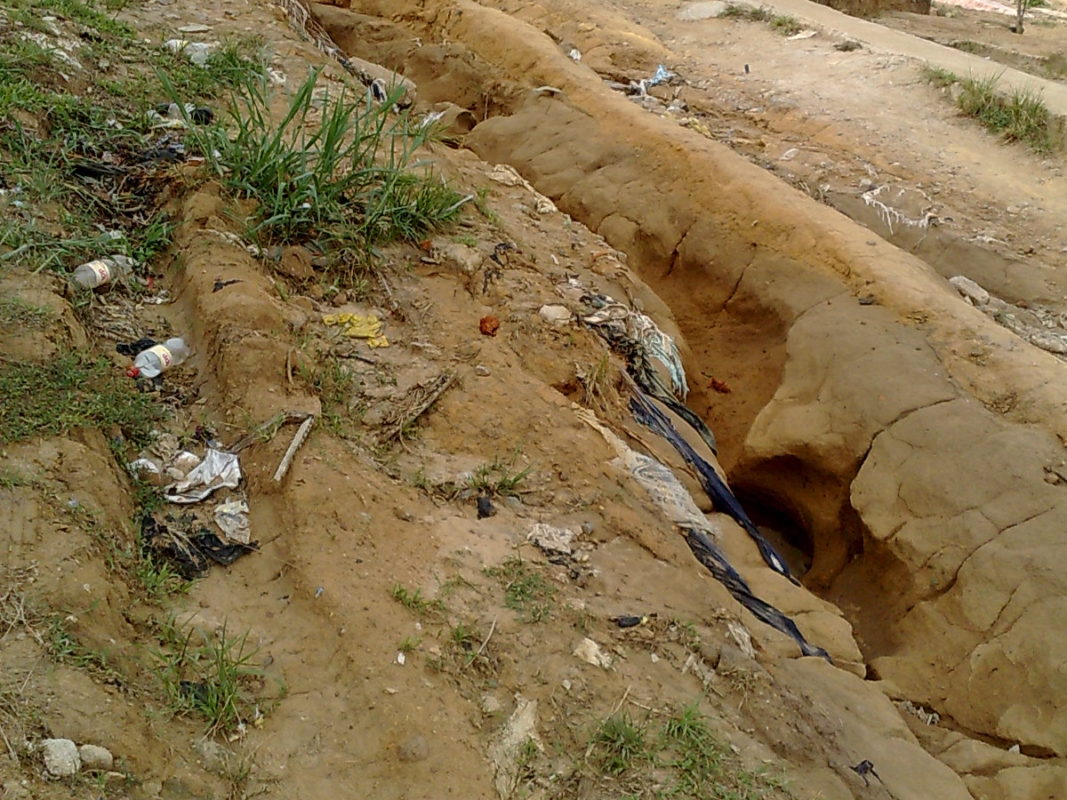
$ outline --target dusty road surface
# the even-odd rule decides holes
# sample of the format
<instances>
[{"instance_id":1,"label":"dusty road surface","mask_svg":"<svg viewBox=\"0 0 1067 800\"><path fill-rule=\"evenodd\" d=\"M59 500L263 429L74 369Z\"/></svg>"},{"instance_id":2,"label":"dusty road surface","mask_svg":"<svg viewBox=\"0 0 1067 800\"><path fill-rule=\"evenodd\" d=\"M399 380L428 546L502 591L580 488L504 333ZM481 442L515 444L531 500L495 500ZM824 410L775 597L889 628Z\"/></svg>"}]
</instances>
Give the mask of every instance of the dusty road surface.
<instances>
[{"instance_id":1,"label":"dusty road surface","mask_svg":"<svg viewBox=\"0 0 1067 800\"><path fill-rule=\"evenodd\" d=\"M0 782L6 798L714 798L1040 800L1067 797L1067 640L1062 633L1067 559L1067 191L1063 152L1003 142L954 110L954 86L932 86L915 54L950 53L939 67L959 71L992 52L1060 95L1061 22L1036 23L1017 43L976 12L856 22L794 0L757 20L704 2L544 0L352 0L351 6L143 2L101 12L74 0L24 0L0 18L3 183L0 258L0 511L3 561L0 595ZM315 139L345 96L349 97L379 166L333 197L348 167L335 164L308 180L319 155L353 138ZM135 273L89 294L68 288L70 269L106 247L137 257ZM152 382L123 376L133 354L175 334L190 341L193 355ZM214 53L204 68L190 63L201 43ZM307 160L284 161L297 140Z\"/></svg>"}]
</instances>

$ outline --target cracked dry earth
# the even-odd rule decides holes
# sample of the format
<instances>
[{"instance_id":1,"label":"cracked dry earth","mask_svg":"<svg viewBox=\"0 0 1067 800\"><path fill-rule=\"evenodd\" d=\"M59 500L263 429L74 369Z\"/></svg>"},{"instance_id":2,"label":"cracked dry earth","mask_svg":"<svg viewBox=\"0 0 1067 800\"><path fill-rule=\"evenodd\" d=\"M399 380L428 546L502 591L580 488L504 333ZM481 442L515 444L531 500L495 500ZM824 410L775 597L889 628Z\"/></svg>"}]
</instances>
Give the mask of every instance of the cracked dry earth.
<instances>
[{"instance_id":1,"label":"cracked dry earth","mask_svg":"<svg viewBox=\"0 0 1067 800\"><path fill-rule=\"evenodd\" d=\"M766 30L718 19L699 23L724 46L707 48L665 3L355 1L310 9L344 53L394 69L414 81L415 114L439 108L455 118L462 147L431 144L422 155L461 192L474 195L454 224L419 244L384 247L362 293L332 292L297 247L276 262L250 255L239 211L214 182L193 182L169 201L176 237L157 269L174 303L137 308L141 326L188 334L196 353L171 379L181 392L165 428L180 437L206 426L229 445L282 411L319 416L283 481L272 478L293 428L260 437L240 454L256 552L211 572L162 608L146 603L109 564L109 542L134 542L135 495L102 430L4 445L0 488L5 570L2 717L9 758L0 763L5 797L245 798L717 797L1039 800L1067 797L1063 543L1067 506L1067 366L963 299L944 278L964 273L1006 300L1062 311L1062 166L1049 166L1046 185L1025 179L1041 162L998 145L940 108L934 90L839 82L817 108L790 46L828 47L821 39L787 44ZM624 357L576 317L575 284L638 308L677 343L689 382L688 405L717 435L717 455L695 433L685 438L721 474L800 579L798 586L770 568L737 519L709 500L691 466L631 414ZM170 714L151 678L162 619L199 634L241 631L249 645L263 714L229 735L205 736L199 720ZM190 23L265 39L273 68L295 86L313 63L332 84L350 78L265 1L218 6L194 2L132 4L120 14L153 42ZM758 618L707 570L601 429L673 470L753 594L783 612L829 659L802 655L796 641ZM663 722L696 703L719 747L722 773L702 789L676 784L669 751L615 773L606 767L603 720L625 718L654 739ZM43 330L2 330L4 353L42 360L66 348L115 344L71 312L54 279L6 270L2 290L53 311ZM941 250L982 256L941 258L864 218L860 177L938 196ZM91 780L49 781L29 743L49 736L108 746L117 766ZM680 72L699 126L648 112L604 82L638 80L664 61ZM1034 216L1032 259L975 241L980 230L1008 242L1002 218L979 212L1008 163L1014 179L999 189L1051 213ZM900 119L879 117L885 104L913 103L959 144L934 166ZM780 76L743 83L715 61L754 48L779 59ZM75 652L104 653L104 662L57 661L33 608L58 613ZM340 338L328 317L345 312L384 319L385 348ZM539 524L573 532L568 552L535 547L526 537ZM449 386L413 423L397 416L445 377ZM824 147L834 154L836 188L819 191ZM495 514L481 517L471 485L492 488ZM965 152L980 159L966 183L948 178ZM861 130L884 129L882 145L868 150ZM478 329L487 316L500 322L493 337ZM793 160L756 154L798 148ZM332 394L324 370L344 375Z\"/></svg>"}]
</instances>

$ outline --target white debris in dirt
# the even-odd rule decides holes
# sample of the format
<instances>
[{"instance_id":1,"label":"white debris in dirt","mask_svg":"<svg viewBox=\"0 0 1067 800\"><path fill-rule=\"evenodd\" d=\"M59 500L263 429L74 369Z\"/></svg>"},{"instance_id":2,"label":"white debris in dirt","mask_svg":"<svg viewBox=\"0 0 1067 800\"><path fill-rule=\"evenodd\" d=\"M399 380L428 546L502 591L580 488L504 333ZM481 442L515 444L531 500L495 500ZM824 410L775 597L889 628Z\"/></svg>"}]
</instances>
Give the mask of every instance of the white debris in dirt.
<instances>
[{"instance_id":1,"label":"white debris in dirt","mask_svg":"<svg viewBox=\"0 0 1067 800\"><path fill-rule=\"evenodd\" d=\"M251 541L248 516L249 508L245 500L236 500L220 504L214 510L214 519L216 524L230 541L236 542L247 545Z\"/></svg>"},{"instance_id":2,"label":"white debris in dirt","mask_svg":"<svg viewBox=\"0 0 1067 800\"><path fill-rule=\"evenodd\" d=\"M543 305L539 311L539 316L547 322L554 325L559 325L568 323L573 320L574 315L566 306L560 305Z\"/></svg>"},{"instance_id":3,"label":"white debris in dirt","mask_svg":"<svg viewBox=\"0 0 1067 800\"><path fill-rule=\"evenodd\" d=\"M731 620L727 622L727 629L730 636L745 656L754 659L756 655L752 642L750 633L741 623Z\"/></svg>"},{"instance_id":4,"label":"white debris in dirt","mask_svg":"<svg viewBox=\"0 0 1067 800\"><path fill-rule=\"evenodd\" d=\"M406 657L403 651L398 651L395 660L397 664L403 666L406 662Z\"/></svg>"},{"instance_id":5,"label":"white debris in dirt","mask_svg":"<svg viewBox=\"0 0 1067 800\"><path fill-rule=\"evenodd\" d=\"M589 664L606 669L610 668L613 660L611 656L604 652L600 646L593 640L585 637L574 648L572 654Z\"/></svg>"},{"instance_id":6,"label":"white debris in dirt","mask_svg":"<svg viewBox=\"0 0 1067 800\"><path fill-rule=\"evenodd\" d=\"M786 37L788 41L804 40L812 38L817 34L817 31L810 29L806 29L796 34Z\"/></svg>"},{"instance_id":7,"label":"white debris in dirt","mask_svg":"<svg viewBox=\"0 0 1067 800\"><path fill-rule=\"evenodd\" d=\"M902 710L916 717L928 726L937 725L941 719L940 715L934 711L928 711L921 705L916 704L909 700L905 699L897 703L898 707Z\"/></svg>"},{"instance_id":8,"label":"white debris in dirt","mask_svg":"<svg viewBox=\"0 0 1067 800\"><path fill-rule=\"evenodd\" d=\"M211 27L204 24L192 23L194 24L188 24L181 26L177 29L180 33L188 34L203 33L211 31Z\"/></svg>"},{"instance_id":9,"label":"white debris in dirt","mask_svg":"<svg viewBox=\"0 0 1067 800\"><path fill-rule=\"evenodd\" d=\"M477 376L482 377L486 377L490 376L491 372L489 368L483 365L475 365L474 371Z\"/></svg>"},{"instance_id":10,"label":"white debris in dirt","mask_svg":"<svg viewBox=\"0 0 1067 800\"><path fill-rule=\"evenodd\" d=\"M556 527L543 523L535 523L525 538L546 553L558 553L570 556L573 552L572 543L579 533L574 530Z\"/></svg>"},{"instance_id":11,"label":"white debris in dirt","mask_svg":"<svg viewBox=\"0 0 1067 800\"><path fill-rule=\"evenodd\" d=\"M165 41L162 47L174 53L185 55L192 64L202 67L206 67L208 59L218 46L217 42L206 43L202 42L193 42L183 39L173 39Z\"/></svg>"},{"instance_id":12,"label":"white debris in dirt","mask_svg":"<svg viewBox=\"0 0 1067 800\"><path fill-rule=\"evenodd\" d=\"M487 715L491 715L500 711L503 706L500 700L491 694L486 694L482 698L481 705L482 712Z\"/></svg>"},{"instance_id":13,"label":"white debris in dirt","mask_svg":"<svg viewBox=\"0 0 1067 800\"><path fill-rule=\"evenodd\" d=\"M939 218L928 209L924 210L922 217L914 218L907 215L879 199L879 195L889 188L888 184L884 184L861 193L861 198L867 206L875 208L883 222L889 230L891 236L894 232L894 224L923 229L928 228L932 222ZM905 193L905 189L899 189L897 193L898 201Z\"/></svg>"},{"instance_id":14,"label":"white debris in dirt","mask_svg":"<svg viewBox=\"0 0 1067 800\"><path fill-rule=\"evenodd\" d=\"M140 458L128 463L128 468L135 474L145 473L153 475L158 475L162 473L162 466L151 459L147 458Z\"/></svg>"},{"instance_id":15,"label":"white debris in dirt","mask_svg":"<svg viewBox=\"0 0 1067 800\"><path fill-rule=\"evenodd\" d=\"M504 727L500 735L490 746L488 750L489 759L494 764L495 774L494 785L501 798L507 798L512 795L519 777L524 753L528 742L533 742L538 749L543 749L543 745L537 731L537 700L526 700L522 695L516 694L516 707Z\"/></svg>"},{"instance_id":16,"label":"white debris in dirt","mask_svg":"<svg viewBox=\"0 0 1067 800\"><path fill-rule=\"evenodd\" d=\"M83 768L89 770L111 770L114 763L114 758L112 753L107 749L100 746L89 744L83 744L78 749L81 762Z\"/></svg>"},{"instance_id":17,"label":"white debris in dirt","mask_svg":"<svg viewBox=\"0 0 1067 800\"><path fill-rule=\"evenodd\" d=\"M791 148L786 151L779 157L779 161L788 161L794 159L799 152L798 148Z\"/></svg>"},{"instance_id":18,"label":"white debris in dirt","mask_svg":"<svg viewBox=\"0 0 1067 800\"><path fill-rule=\"evenodd\" d=\"M544 214L551 213L557 210L555 204L548 198L536 191L530 183L525 179L510 165L502 164L496 164L489 172L487 177L495 182L508 186L521 186L534 196L537 213Z\"/></svg>"},{"instance_id":19,"label":"white debris in dirt","mask_svg":"<svg viewBox=\"0 0 1067 800\"><path fill-rule=\"evenodd\" d=\"M77 774L81 767L81 761L77 747L74 742L68 739L44 739L41 744L43 759L48 775L57 778L71 777Z\"/></svg>"},{"instance_id":20,"label":"white debris in dirt","mask_svg":"<svg viewBox=\"0 0 1067 800\"><path fill-rule=\"evenodd\" d=\"M581 62L582 58L581 52L576 48L572 48L568 54L569 58L576 62Z\"/></svg>"},{"instance_id":21,"label":"white debris in dirt","mask_svg":"<svg viewBox=\"0 0 1067 800\"><path fill-rule=\"evenodd\" d=\"M83 69L82 64L70 54L80 49L80 43L64 37L50 36L44 33L33 31L23 31L21 34L22 38L31 41L49 53L49 55L71 68L79 71Z\"/></svg>"},{"instance_id":22,"label":"white debris in dirt","mask_svg":"<svg viewBox=\"0 0 1067 800\"><path fill-rule=\"evenodd\" d=\"M237 454L220 451L209 447L203 460L180 481L167 488L164 493L165 499L172 503L187 504L200 502L220 488L236 488L242 478Z\"/></svg>"},{"instance_id":23,"label":"white debris in dirt","mask_svg":"<svg viewBox=\"0 0 1067 800\"><path fill-rule=\"evenodd\" d=\"M957 275L949 279L949 283L954 287L961 296L970 301L972 305L983 306L989 303L990 297L989 293L977 283L971 279L961 275Z\"/></svg>"},{"instance_id":24,"label":"white debris in dirt","mask_svg":"<svg viewBox=\"0 0 1067 800\"><path fill-rule=\"evenodd\" d=\"M690 653L682 667L681 672L682 676L692 671L701 681L706 688L714 679L715 673L699 656L694 653Z\"/></svg>"}]
</instances>

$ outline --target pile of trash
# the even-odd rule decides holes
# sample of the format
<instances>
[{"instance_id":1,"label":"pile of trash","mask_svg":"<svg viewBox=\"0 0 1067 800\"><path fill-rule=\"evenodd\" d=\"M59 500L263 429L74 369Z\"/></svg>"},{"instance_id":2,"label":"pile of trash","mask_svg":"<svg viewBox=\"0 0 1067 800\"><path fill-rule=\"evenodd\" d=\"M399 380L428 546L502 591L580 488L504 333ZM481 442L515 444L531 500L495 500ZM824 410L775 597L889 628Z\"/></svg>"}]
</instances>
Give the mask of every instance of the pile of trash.
<instances>
[{"instance_id":1,"label":"pile of trash","mask_svg":"<svg viewBox=\"0 0 1067 800\"><path fill-rule=\"evenodd\" d=\"M203 456L181 447L177 438L171 434L160 434L148 451L128 465L131 472L141 480L160 486L166 504L184 507L182 513L162 510L144 514L141 523L141 546L146 553L171 563L182 576L189 579L203 575L213 563L228 565L247 553L258 549L258 542L251 540L247 497L240 488L242 477L238 453L227 451L206 432L201 432L204 448Z\"/></svg>"}]
</instances>

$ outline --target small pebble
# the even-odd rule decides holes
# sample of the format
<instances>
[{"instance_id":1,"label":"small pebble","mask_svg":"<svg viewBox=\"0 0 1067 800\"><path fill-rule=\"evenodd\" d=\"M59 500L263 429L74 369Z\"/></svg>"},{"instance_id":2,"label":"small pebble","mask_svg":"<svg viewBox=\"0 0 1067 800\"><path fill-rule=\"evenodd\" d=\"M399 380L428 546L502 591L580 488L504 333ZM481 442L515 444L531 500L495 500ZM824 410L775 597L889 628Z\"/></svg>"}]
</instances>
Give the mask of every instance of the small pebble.
<instances>
[{"instance_id":1,"label":"small pebble","mask_svg":"<svg viewBox=\"0 0 1067 800\"><path fill-rule=\"evenodd\" d=\"M489 368L481 364L475 366L474 370L476 375L482 377L488 377L491 373Z\"/></svg>"},{"instance_id":2,"label":"small pebble","mask_svg":"<svg viewBox=\"0 0 1067 800\"><path fill-rule=\"evenodd\" d=\"M107 748L89 744L83 744L77 749L84 769L95 770L111 770L114 763L114 759L112 754Z\"/></svg>"}]
</instances>

